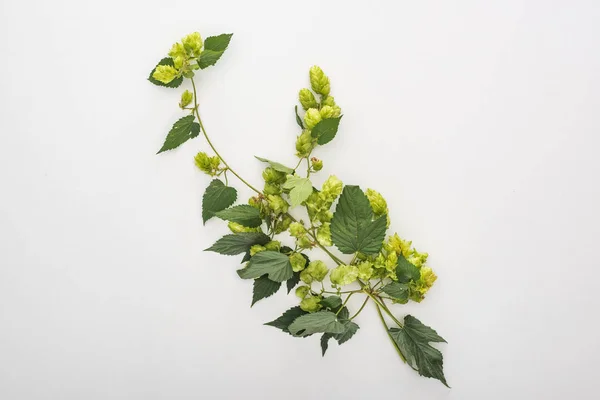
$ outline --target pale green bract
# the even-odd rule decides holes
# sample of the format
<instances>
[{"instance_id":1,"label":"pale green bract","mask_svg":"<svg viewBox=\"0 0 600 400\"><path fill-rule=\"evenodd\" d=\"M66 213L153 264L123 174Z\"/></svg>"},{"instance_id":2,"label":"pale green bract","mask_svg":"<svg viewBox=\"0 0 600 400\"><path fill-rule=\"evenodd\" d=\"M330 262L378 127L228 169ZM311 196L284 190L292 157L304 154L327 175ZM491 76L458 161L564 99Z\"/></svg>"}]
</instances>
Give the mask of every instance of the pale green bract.
<instances>
[{"instance_id":1,"label":"pale green bract","mask_svg":"<svg viewBox=\"0 0 600 400\"><path fill-rule=\"evenodd\" d=\"M437 332L410 315L399 317L390 307L410 302L422 302L438 278L427 263L428 253L418 251L410 241L387 231L391 223L388 203L378 191L345 184L328 170L325 180L317 174L329 166L315 156L321 147L343 139L339 132L342 121L342 109L332 95L331 81L320 67L312 66L308 72L308 87L298 91L298 104L289 109L298 126L296 136L289 135L290 148L294 143L296 161L291 160L284 154L274 154L274 158L283 162L257 157L262 164L262 186L255 185L231 167L239 164L238 160L228 163L213 145L200 117L196 75L219 62L226 62L226 53L233 34L222 34L203 38L199 32L193 32L172 45L168 52L151 71L148 80L155 85L168 88L186 85L175 101L183 115L175 121L159 151L173 150L199 136L206 140L195 152L194 163L199 171L211 177L201 202L202 221L212 229L220 219L231 231L205 250L224 255L240 255L242 265L237 272L240 278L252 281L251 307L264 299L281 295L281 285L295 298L298 304L267 324L297 338L320 334L321 354L325 354L332 339L342 345L358 333L360 315L368 302L373 303L388 338L401 359L421 375L437 379L445 385L442 353L430 343L446 342ZM343 153L336 162L361 163L366 170L377 163L377 155L359 151L360 159ZM245 202L238 202L238 191L232 186L233 181L242 183L254 195ZM217 261L207 257L201 268L223 268ZM216 299L203 307L223 307L224 302ZM362 297L361 305L351 312L350 308L358 297ZM397 174L389 172L388 181L397 182ZM364 132L373 141L379 132ZM228 74L240 74L233 65ZM373 365L372 368L389 368L389 365ZM242 134L261 135L260 130ZM221 75L223 85L228 81ZM409 189L406 195L415 195ZM174 200L173 207L180 205Z\"/></svg>"}]
</instances>

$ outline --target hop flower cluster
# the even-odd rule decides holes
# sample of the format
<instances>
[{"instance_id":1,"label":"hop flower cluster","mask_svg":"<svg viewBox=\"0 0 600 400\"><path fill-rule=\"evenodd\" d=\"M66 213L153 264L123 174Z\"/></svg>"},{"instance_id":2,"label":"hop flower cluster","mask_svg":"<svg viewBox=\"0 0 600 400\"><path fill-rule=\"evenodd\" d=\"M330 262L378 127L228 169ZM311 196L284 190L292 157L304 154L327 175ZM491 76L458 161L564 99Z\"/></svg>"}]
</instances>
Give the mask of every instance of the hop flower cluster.
<instances>
[{"instance_id":1,"label":"hop flower cluster","mask_svg":"<svg viewBox=\"0 0 600 400\"><path fill-rule=\"evenodd\" d=\"M153 78L165 84L169 83L175 79L182 76L189 78L194 76L193 71L200 69L197 60L201 53L203 45L202 39L198 31L184 37L181 41L174 44L168 54L173 61L173 65L158 65L153 74Z\"/></svg>"}]
</instances>

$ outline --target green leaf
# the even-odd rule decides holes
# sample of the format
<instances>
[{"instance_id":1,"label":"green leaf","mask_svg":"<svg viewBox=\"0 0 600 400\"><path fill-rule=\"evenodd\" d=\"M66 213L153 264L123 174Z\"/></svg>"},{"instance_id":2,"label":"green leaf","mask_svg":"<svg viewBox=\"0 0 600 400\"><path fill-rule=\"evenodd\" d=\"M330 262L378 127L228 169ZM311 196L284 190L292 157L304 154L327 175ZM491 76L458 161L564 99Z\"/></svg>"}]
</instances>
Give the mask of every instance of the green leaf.
<instances>
[{"instance_id":1,"label":"green leaf","mask_svg":"<svg viewBox=\"0 0 600 400\"><path fill-rule=\"evenodd\" d=\"M325 333L321 336L320 343L322 351L322 356L324 356L328 348L328 345L329 339L333 338L334 335L329 333Z\"/></svg>"},{"instance_id":2,"label":"green leaf","mask_svg":"<svg viewBox=\"0 0 600 400\"><path fill-rule=\"evenodd\" d=\"M344 343L352 338L359 328L359 326L355 323L351 321L345 321L344 324L345 328L344 332L335 335L334 337L338 342L339 346L340 345Z\"/></svg>"},{"instance_id":3,"label":"green leaf","mask_svg":"<svg viewBox=\"0 0 600 400\"><path fill-rule=\"evenodd\" d=\"M387 222L385 214L372 222L373 212L368 199L358 186L345 186L332 219L330 229L333 242L342 253L347 254L352 254L358 252L369 255L378 253L381 248L385 235Z\"/></svg>"},{"instance_id":4,"label":"green leaf","mask_svg":"<svg viewBox=\"0 0 600 400\"><path fill-rule=\"evenodd\" d=\"M295 336L304 336L315 333L331 333L336 334L344 332L345 328L344 324L338 320L336 314L330 311L321 311L308 314L299 317L288 327L289 331Z\"/></svg>"},{"instance_id":5,"label":"green leaf","mask_svg":"<svg viewBox=\"0 0 600 400\"><path fill-rule=\"evenodd\" d=\"M229 45L231 38L233 34L221 34L221 35L209 37L205 39L204 46L204 50L202 51L198 60L198 64L201 69L204 69L215 64L220 58Z\"/></svg>"},{"instance_id":6,"label":"green leaf","mask_svg":"<svg viewBox=\"0 0 600 400\"><path fill-rule=\"evenodd\" d=\"M313 188L311 181L307 178L304 178L296 176L288 175L287 179L283 185L283 189L290 190L289 195L292 208L299 205L303 202L312 194Z\"/></svg>"},{"instance_id":7,"label":"green leaf","mask_svg":"<svg viewBox=\"0 0 600 400\"><path fill-rule=\"evenodd\" d=\"M181 85L183 81L183 77L178 77L166 84L153 78L153 75L156 69L156 66L151 72L148 78L150 82L158 86L173 88L177 88ZM159 61L157 66L162 65L174 66L174 62L172 58L166 57Z\"/></svg>"},{"instance_id":8,"label":"green leaf","mask_svg":"<svg viewBox=\"0 0 600 400\"><path fill-rule=\"evenodd\" d=\"M289 279L286 281L287 289L287 290L288 295L295 286L300 282L300 272L294 272L293 276Z\"/></svg>"},{"instance_id":9,"label":"green leaf","mask_svg":"<svg viewBox=\"0 0 600 400\"><path fill-rule=\"evenodd\" d=\"M414 265L407 260L401 253L398 257L398 261L396 269L396 274L399 282L406 283L410 282L411 280L418 281L420 277L420 272L419 268Z\"/></svg>"},{"instance_id":10,"label":"green leaf","mask_svg":"<svg viewBox=\"0 0 600 400\"><path fill-rule=\"evenodd\" d=\"M336 118L327 118L322 120L315 125L311 131L312 138L317 138L317 142L319 145L323 145L331 141L335 136L338 130L339 124L342 117L341 116Z\"/></svg>"},{"instance_id":11,"label":"green leaf","mask_svg":"<svg viewBox=\"0 0 600 400\"><path fill-rule=\"evenodd\" d=\"M243 279L248 279L257 278L265 274L268 274L268 278L276 282L282 282L292 278L293 272L289 257L278 252L272 251L263 251L254 255L250 260L247 267L242 269L238 270L238 275Z\"/></svg>"},{"instance_id":12,"label":"green leaf","mask_svg":"<svg viewBox=\"0 0 600 400\"><path fill-rule=\"evenodd\" d=\"M259 227L262 223L259 210L249 205L238 205L224 210L215 212L215 215L219 218L230 221L235 222L247 227Z\"/></svg>"},{"instance_id":13,"label":"green leaf","mask_svg":"<svg viewBox=\"0 0 600 400\"><path fill-rule=\"evenodd\" d=\"M407 284L395 282L391 282L380 289L387 294L395 300L400 301L398 302L403 302L408 300L409 289Z\"/></svg>"},{"instance_id":14,"label":"green leaf","mask_svg":"<svg viewBox=\"0 0 600 400\"><path fill-rule=\"evenodd\" d=\"M298 125L299 125L301 129L304 129L304 125L302 120L299 116L298 112L298 108L296 104L295 109L295 111L296 121Z\"/></svg>"},{"instance_id":15,"label":"green leaf","mask_svg":"<svg viewBox=\"0 0 600 400\"><path fill-rule=\"evenodd\" d=\"M249 251L250 247L256 244L263 245L267 243L271 240L270 237L260 232L244 232L242 233L225 235L209 248L205 249L205 251L211 251L226 255L236 255ZM260 276L259 274L256 278Z\"/></svg>"},{"instance_id":16,"label":"green leaf","mask_svg":"<svg viewBox=\"0 0 600 400\"><path fill-rule=\"evenodd\" d=\"M418 371L420 375L437 379L441 381L444 385L448 386L443 373L443 357L441 352L429 344L429 342L446 342L443 338L439 336L435 330L423 324L416 318L409 315L404 318L404 324L403 328L391 328L389 331L391 336L396 343L409 364Z\"/></svg>"},{"instance_id":17,"label":"green leaf","mask_svg":"<svg viewBox=\"0 0 600 400\"><path fill-rule=\"evenodd\" d=\"M298 306L291 308L283 313L280 317L272 321L264 324L266 325L275 327L287 333L291 334L288 328L298 317L309 313L305 311Z\"/></svg>"},{"instance_id":18,"label":"green leaf","mask_svg":"<svg viewBox=\"0 0 600 400\"><path fill-rule=\"evenodd\" d=\"M253 290L253 297L251 307L258 301L262 299L270 296L274 294L278 291L281 286L281 282L275 282L269 279L267 275L264 275L254 281Z\"/></svg>"},{"instance_id":19,"label":"green leaf","mask_svg":"<svg viewBox=\"0 0 600 400\"><path fill-rule=\"evenodd\" d=\"M254 157L260 161L268 163L270 167L276 170L277 171L282 172L287 174L291 174L295 171L291 168L287 167L282 164L263 158L256 156Z\"/></svg>"},{"instance_id":20,"label":"green leaf","mask_svg":"<svg viewBox=\"0 0 600 400\"><path fill-rule=\"evenodd\" d=\"M197 137L200 131L200 127L198 123L194 122L195 117L192 115L188 115L176 121L167 136L163 145L157 154L161 153L165 151L174 149L178 147L189 139Z\"/></svg>"},{"instance_id":21,"label":"green leaf","mask_svg":"<svg viewBox=\"0 0 600 400\"><path fill-rule=\"evenodd\" d=\"M214 179L207 188L203 196L202 207L202 213L203 223L204 223L215 215L215 213L225 209L233 204L237 197L237 192L234 188L226 186L223 182L218 179Z\"/></svg>"},{"instance_id":22,"label":"green leaf","mask_svg":"<svg viewBox=\"0 0 600 400\"><path fill-rule=\"evenodd\" d=\"M334 310L335 309L337 310L342 304L342 300L340 297L336 296L328 296L330 297L323 298L320 303L323 307Z\"/></svg>"}]
</instances>

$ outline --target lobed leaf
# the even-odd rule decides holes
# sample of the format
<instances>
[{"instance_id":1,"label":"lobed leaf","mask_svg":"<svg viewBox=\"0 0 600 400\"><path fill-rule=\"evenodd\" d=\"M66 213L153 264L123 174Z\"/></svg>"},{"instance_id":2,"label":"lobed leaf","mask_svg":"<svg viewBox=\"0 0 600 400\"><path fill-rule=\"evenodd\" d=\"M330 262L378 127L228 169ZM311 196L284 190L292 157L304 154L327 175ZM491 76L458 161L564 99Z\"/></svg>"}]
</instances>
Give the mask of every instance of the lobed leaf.
<instances>
[{"instance_id":1,"label":"lobed leaf","mask_svg":"<svg viewBox=\"0 0 600 400\"><path fill-rule=\"evenodd\" d=\"M216 212L223 210L232 205L235 201L237 197L237 192L234 188L227 186L221 181L218 179L214 179L207 188L203 196L202 207L202 213L203 223L214 216Z\"/></svg>"},{"instance_id":2,"label":"lobed leaf","mask_svg":"<svg viewBox=\"0 0 600 400\"><path fill-rule=\"evenodd\" d=\"M254 255L250 260L247 267L242 269L238 270L238 275L243 279L248 279L257 278L267 273L268 278L276 282L282 282L292 278L293 272L291 264L288 256L274 251L263 251Z\"/></svg>"},{"instance_id":3,"label":"lobed leaf","mask_svg":"<svg viewBox=\"0 0 600 400\"><path fill-rule=\"evenodd\" d=\"M276 282L269 279L267 275L263 275L262 277L255 279L253 287L253 295L251 307L260 300L268 297L274 294L278 291L281 286L281 282Z\"/></svg>"},{"instance_id":4,"label":"lobed leaf","mask_svg":"<svg viewBox=\"0 0 600 400\"><path fill-rule=\"evenodd\" d=\"M204 49L201 53L198 59L198 64L201 69L204 69L215 64L221 57L224 52L227 48L230 42L231 38L233 34L221 34L221 35L209 37L205 39L204 45Z\"/></svg>"},{"instance_id":5,"label":"lobed leaf","mask_svg":"<svg viewBox=\"0 0 600 400\"><path fill-rule=\"evenodd\" d=\"M315 333L328 333L337 334L345 331L345 325L339 321L335 313L328 311L321 311L308 314L299 317L288 327L289 331L295 336L304 336Z\"/></svg>"},{"instance_id":6,"label":"lobed leaf","mask_svg":"<svg viewBox=\"0 0 600 400\"><path fill-rule=\"evenodd\" d=\"M291 334L288 328L298 317L308 314L309 313L303 310L298 306L296 306L291 308L284 312L281 316L274 320L269 322L265 323L265 325L272 326L282 330L283 331Z\"/></svg>"},{"instance_id":7,"label":"lobed leaf","mask_svg":"<svg viewBox=\"0 0 600 400\"><path fill-rule=\"evenodd\" d=\"M261 232L244 232L242 233L225 235L209 248L205 249L205 251L211 251L226 255L235 255L248 252L251 246L258 244L263 245L270 241L270 237ZM259 275L255 277L261 276Z\"/></svg>"},{"instance_id":8,"label":"lobed leaf","mask_svg":"<svg viewBox=\"0 0 600 400\"><path fill-rule=\"evenodd\" d=\"M249 205L245 204L232 207L220 211L214 212L215 216L224 220L235 222L247 227L257 227L261 225L262 221L259 210Z\"/></svg>"}]
</instances>

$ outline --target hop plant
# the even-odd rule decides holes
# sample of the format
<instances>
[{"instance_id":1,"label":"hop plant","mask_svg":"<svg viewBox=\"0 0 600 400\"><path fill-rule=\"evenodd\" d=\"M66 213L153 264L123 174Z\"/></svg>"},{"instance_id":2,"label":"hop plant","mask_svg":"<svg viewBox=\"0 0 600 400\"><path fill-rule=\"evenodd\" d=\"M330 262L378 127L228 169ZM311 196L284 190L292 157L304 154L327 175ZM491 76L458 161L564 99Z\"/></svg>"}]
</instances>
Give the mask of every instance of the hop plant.
<instances>
[{"instance_id":1,"label":"hop plant","mask_svg":"<svg viewBox=\"0 0 600 400\"><path fill-rule=\"evenodd\" d=\"M158 153L172 150L203 133L208 148L198 152L194 159L196 167L213 178L203 195L202 208L203 223L215 218L225 221L231 233L222 237L206 250L226 255L243 255L243 267L237 271L240 278L253 281L252 305L279 292L285 282L288 295L293 289L299 303L268 324L298 338L321 333L321 351L324 356L332 339L341 345L352 338L359 330L357 319L367 303L372 303L395 350L401 359L421 375L437 379L447 386L443 371L442 353L430 343L446 342L437 332L409 314L400 319L391 308L393 304L405 304L410 301L422 302L438 278L427 263L428 254L416 250L412 243L395 233L386 237L390 223L388 203L378 191L345 184L337 176L329 174L320 186L313 183L317 172L324 169L323 161L312 154L337 137L343 111L331 94L331 81L319 66L311 67L308 75L310 88L300 89L298 96L301 112L295 107L299 132L294 144L298 162L294 168L260 157L255 157L266 165L262 173L264 188L260 190L231 168L212 144L200 118L195 74L217 63L229 45L232 35L225 34L203 38L196 31L182 38L155 67L148 78L155 85L176 89L189 80L191 86L180 94L179 107L185 115L174 123ZM228 183L232 176L256 193L245 204L236 204L237 190ZM351 315L348 300L353 296L363 296L362 306ZM313 248L318 248L328 259L314 258ZM304 212L308 219L297 218L299 211Z\"/></svg>"}]
</instances>

